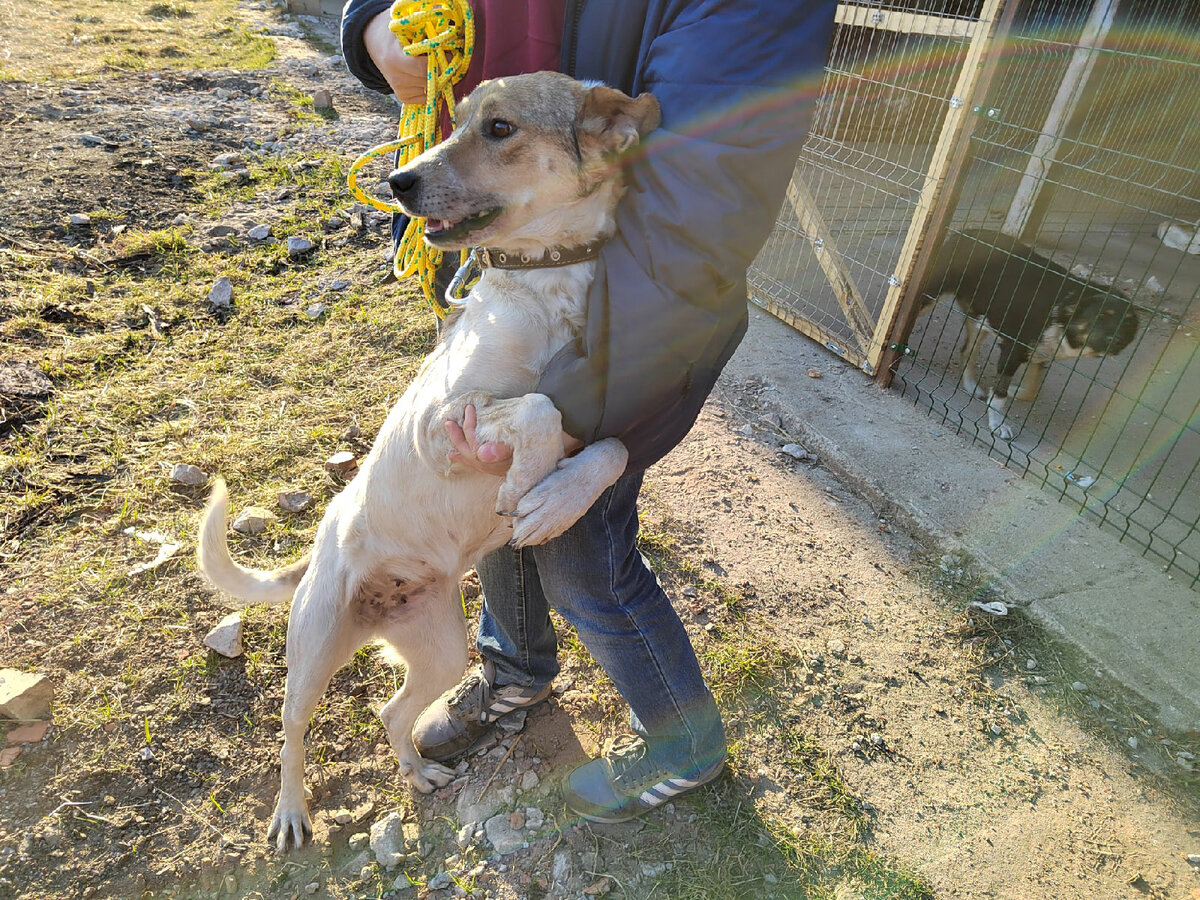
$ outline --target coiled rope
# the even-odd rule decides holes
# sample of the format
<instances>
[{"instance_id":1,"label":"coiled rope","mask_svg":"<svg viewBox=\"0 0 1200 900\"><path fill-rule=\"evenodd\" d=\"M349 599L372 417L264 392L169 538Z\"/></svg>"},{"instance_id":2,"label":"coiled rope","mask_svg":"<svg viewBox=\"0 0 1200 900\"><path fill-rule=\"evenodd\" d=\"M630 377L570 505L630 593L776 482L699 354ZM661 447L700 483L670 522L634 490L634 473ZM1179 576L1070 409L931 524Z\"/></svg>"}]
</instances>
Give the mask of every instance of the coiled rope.
<instances>
[{"instance_id":1,"label":"coiled rope","mask_svg":"<svg viewBox=\"0 0 1200 900\"><path fill-rule=\"evenodd\" d=\"M397 140L371 148L352 164L347 178L349 190L358 200L384 212L402 212L397 206L374 198L358 187L358 174L368 164L379 157L399 152L397 165L402 166L442 140L442 109L447 111L453 128L455 109L453 86L467 73L474 47L474 21L468 0L397 0L392 6L389 28L409 56L425 55L427 59L425 103L421 104L403 104ZM393 267L397 278L418 277L422 292L439 318L445 317L447 306L437 294L433 281L444 254L423 242L425 219L411 219L398 245Z\"/></svg>"}]
</instances>

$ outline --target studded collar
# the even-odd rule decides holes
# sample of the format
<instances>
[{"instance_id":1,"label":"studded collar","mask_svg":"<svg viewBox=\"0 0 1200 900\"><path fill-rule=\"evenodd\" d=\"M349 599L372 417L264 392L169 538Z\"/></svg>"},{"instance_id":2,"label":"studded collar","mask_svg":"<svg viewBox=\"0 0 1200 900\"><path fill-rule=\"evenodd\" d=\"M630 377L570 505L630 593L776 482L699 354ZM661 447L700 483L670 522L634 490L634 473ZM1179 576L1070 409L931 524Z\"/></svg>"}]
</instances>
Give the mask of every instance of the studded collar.
<instances>
[{"instance_id":1,"label":"studded collar","mask_svg":"<svg viewBox=\"0 0 1200 900\"><path fill-rule=\"evenodd\" d=\"M596 259L603 242L597 242L573 247L552 247L536 255L493 248L477 248L474 252L475 262L482 268L513 269L528 269L560 267Z\"/></svg>"}]
</instances>

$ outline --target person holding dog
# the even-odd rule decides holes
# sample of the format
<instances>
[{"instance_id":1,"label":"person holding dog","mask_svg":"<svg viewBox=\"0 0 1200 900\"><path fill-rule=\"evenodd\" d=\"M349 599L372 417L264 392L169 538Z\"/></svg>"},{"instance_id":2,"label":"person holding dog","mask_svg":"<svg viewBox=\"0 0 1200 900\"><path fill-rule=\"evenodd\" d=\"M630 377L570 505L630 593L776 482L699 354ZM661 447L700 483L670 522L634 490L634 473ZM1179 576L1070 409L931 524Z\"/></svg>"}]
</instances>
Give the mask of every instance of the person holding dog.
<instances>
[{"instance_id":1,"label":"person holding dog","mask_svg":"<svg viewBox=\"0 0 1200 900\"><path fill-rule=\"evenodd\" d=\"M554 357L538 387L562 413L566 445L576 448L610 436L622 439L630 454L626 472L568 532L538 547L496 550L477 565L484 596L477 646L484 662L422 714L413 732L417 747L428 758L444 761L475 745L501 716L545 700L558 670L556 636L548 613L552 606L563 615L629 704L632 733L568 775L564 799L573 812L596 822L625 822L715 778L724 767L726 744L721 718L680 618L637 548L637 499L645 470L682 440L747 328L745 271L769 234L806 134L833 26L835 0L610 0L473 0L477 38L469 72L455 90L463 95L484 79L550 69L610 85L632 96L649 91L662 106L662 125L627 168L630 189L618 208L617 234L599 253L583 340ZM388 28L391 0L348 0L342 18L343 52L349 68L366 86L420 103L425 95L425 59L407 57ZM476 442L470 409L463 423L446 423L461 462L494 474L505 473L509 448Z\"/></svg>"}]
</instances>

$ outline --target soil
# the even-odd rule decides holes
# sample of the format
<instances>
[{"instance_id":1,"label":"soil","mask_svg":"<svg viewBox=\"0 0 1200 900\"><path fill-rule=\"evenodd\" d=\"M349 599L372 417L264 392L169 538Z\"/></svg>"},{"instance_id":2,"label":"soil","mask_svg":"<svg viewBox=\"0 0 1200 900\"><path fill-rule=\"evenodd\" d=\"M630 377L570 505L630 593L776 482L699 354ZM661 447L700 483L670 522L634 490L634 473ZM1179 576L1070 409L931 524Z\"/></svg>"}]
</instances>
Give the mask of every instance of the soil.
<instances>
[{"instance_id":1,"label":"soil","mask_svg":"<svg viewBox=\"0 0 1200 900\"><path fill-rule=\"evenodd\" d=\"M1084 679L1057 649L1015 618L1002 622L968 606L955 562L903 535L814 461L780 452L786 436L770 426L770 384L724 382L683 444L649 473L644 495L646 548L687 625L725 710L731 745L729 774L638 823L593 827L569 819L557 795L560 780L624 727L619 699L564 628L563 670L551 699L460 765L460 779L427 797L402 787L380 726L371 716L401 677L364 652L337 676L309 734L314 845L280 858L264 840L275 797L284 611L247 611L244 656L225 661L202 649L202 636L226 613L186 563L173 578L177 613L107 621L117 607L101 596L44 598L36 584L8 579L1 596L3 665L44 672L66 689L51 729L0 767L0 898L398 896L526 898L594 896L1064 898L1200 899L1200 829L1188 755L1095 679ZM268 135L297 150L323 145L353 156L392 130L393 107L366 93L274 10L260 3L240 14L275 29L279 58L268 70L239 72L111 73L99 81L0 82L0 249L61 257L68 266L103 258L111 227L73 228L69 214L105 208L142 227L162 227L203 204L188 173ZM17 572L54 517L52 496L35 517L4 521L3 566ZM319 86L333 88L341 118L332 123L297 122L287 98L269 92L279 80L307 94ZM393 810L404 818L407 856L400 865L379 866L363 834ZM687 877L716 858L723 870L745 865L745 878L698 884ZM504 816L524 838L504 853L481 827ZM69 557L95 527L81 519L53 532ZM21 428L37 421L23 406Z\"/></svg>"}]
</instances>

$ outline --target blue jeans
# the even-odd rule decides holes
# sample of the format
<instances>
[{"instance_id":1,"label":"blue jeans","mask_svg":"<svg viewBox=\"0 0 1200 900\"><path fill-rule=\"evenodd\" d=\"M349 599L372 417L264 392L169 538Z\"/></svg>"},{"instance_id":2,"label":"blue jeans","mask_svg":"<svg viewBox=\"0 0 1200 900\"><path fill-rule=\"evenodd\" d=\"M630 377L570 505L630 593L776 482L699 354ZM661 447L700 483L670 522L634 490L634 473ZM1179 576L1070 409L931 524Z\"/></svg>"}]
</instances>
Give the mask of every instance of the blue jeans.
<instances>
[{"instance_id":1,"label":"blue jeans","mask_svg":"<svg viewBox=\"0 0 1200 900\"><path fill-rule=\"evenodd\" d=\"M701 672L687 633L657 579L635 546L638 524L636 500L643 478L640 472L620 478L569 531L546 544L521 550L503 546L478 564L484 599L478 641L479 652L496 665L496 683L540 687L550 683L558 672L556 636L548 612L552 605L576 630L581 640L612 680L629 705L632 729L646 741L650 755L672 773L682 775L704 771L725 755L725 737L719 713Z\"/></svg>"}]
</instances>

